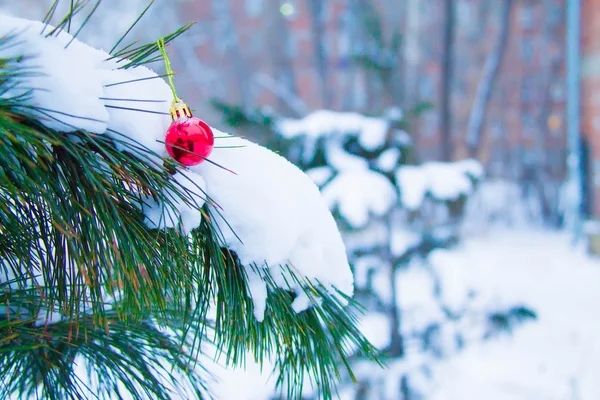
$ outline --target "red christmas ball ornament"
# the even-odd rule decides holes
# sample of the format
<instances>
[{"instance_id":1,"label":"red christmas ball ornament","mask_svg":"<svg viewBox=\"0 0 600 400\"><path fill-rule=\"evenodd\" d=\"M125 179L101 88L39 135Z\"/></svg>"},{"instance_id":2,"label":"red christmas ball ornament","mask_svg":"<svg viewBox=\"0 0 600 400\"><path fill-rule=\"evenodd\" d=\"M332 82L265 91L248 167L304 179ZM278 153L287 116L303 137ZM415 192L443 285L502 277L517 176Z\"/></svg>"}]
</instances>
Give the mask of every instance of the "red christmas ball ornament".
<instances>
[{"instance_id":1,"label":"red christmas ball ornament","mask_svg":"<svg viewBox=\"0 0 600 400\"><path fill-rule=\"evenodd\" d=\"M186 166L193 166L200 163L209 156L212 151L214 144L214 136L210 127L200 119L193 117L189 108L185 103L175 103L171 108L170 112L173 121L167 131L165 141L167 150L170 156L178 162Z\"/></svg>"}]
</instances>

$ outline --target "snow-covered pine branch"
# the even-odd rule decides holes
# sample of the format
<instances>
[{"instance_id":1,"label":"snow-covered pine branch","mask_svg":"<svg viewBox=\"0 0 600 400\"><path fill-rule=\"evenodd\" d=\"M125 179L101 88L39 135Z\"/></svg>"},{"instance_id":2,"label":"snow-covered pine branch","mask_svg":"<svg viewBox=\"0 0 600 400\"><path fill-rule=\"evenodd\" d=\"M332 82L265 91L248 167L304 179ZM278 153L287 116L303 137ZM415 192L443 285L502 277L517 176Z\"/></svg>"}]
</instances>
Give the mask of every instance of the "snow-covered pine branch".
<instances>
[{"instance_id":1,"label":"snow-covered pine branch","mask_svg":"<svg viewBox=\"0 0 600 400\"><path fill-rule=\"evenodd\" d=\"M40 334L50 330L61 344L76 340L78 352L93 362L100 349L93 346L110 336L112 324L124 338L127 324L142 321L140 341L148 344L157 339L174 358L182 342L190 352L180 356L192 360L204 333L209 331L227 365L243 365L248 349L258 361L274 356L278 383L292 397L299 397L305 373L311 372L310 379L324 398L331 398L335 381L340 377L338 362L348 358L347 342L369 359L377 359L375 350L358 330L352 307L344 308L353 293L353 281L343 241L328 206L311 179L292 164L268 149L213 129L216 141L212 154L200 165L186 169L168 158L164 140L170 123L169 108L173 99L169 87L158 74L144 66L159 52L155 42L134 48L125 46L111 54L86 45L66 32L64 23L55 29L51 25L0 15L0 68L6 70L8 79L0 80L0 119L6 132L4 152L25 148L30 159L25 160L23 153L0 154L0 159L15 164L0 177L0 193L21 207L35 235L28 238L19 232L18 217L9 206L7 215L0 213L6 234L18 235L0 256L11 258L0 272L0 294L9 296L18 308L20 294L31 291L21 278L40 271L45 278L36 282L42 296L27 298L31 308L54 310L54 301L61 317L44 319ZM36 359L35 348L21 345L25 337L5 331L2 318L0 328L9 350L1 361L12 389L22 394L24 390L81 395L73 381L78 373L70 368L54 380L30 381L13 381L11 356ZM146 387L144 381L127 382L126 391L148 390L156 396L165 399L165 389L149 374ZM148 361L142 344L128 354L137 372ZM43 338L56 352L55 364L64 365L63 354L52 338ZM106 360L118 357L124 348L105 346ZM154 325L174 327L174 339L154 329ZM89 329L96 329L97 343L80 336ZM17 320L17 327L30 328L29 321ZM115 384L106 393L120 392L124 387ZM11 289L14 280L21 282L18 293ZM167 43L179 35L183 30L164 38ZM206 320L212 307L216 321ZM31 245L44 256L37 256L27 246ZM194 372L178 364L187 375ZM190 341L188 328L196 332ZM95 372L107 367L99 363ZM82 333L77 328L85 323Z\"/></svg>"}]
</instances>

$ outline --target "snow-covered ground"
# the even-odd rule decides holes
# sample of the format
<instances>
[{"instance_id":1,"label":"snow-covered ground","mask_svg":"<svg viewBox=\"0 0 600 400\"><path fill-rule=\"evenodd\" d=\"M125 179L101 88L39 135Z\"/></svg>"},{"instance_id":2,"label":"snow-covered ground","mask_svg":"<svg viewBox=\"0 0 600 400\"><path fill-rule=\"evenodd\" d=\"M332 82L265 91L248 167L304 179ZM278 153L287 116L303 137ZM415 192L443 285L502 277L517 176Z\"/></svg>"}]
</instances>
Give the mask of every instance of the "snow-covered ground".
<instances>
[{"instance_id":1,"label":"snow-covered ground","mask_svg":"<svg viewBox=\"0 0 600 400\"><path fill-rule=\"evenodd\" d=\"M471 276L479 282L478 289L520 300L537 311L538 321L518 327L512 335L473 345L463 351L459 356L444 363L437 369L433 400L455 399L574 400L600 399L600 261L587 257L582 249L574 250L565 234L534 231L492 233L485 237L466 240L465 245L455 251L462 252L469 262Z\"/></svg>"},{"instance_id":2,"label":"snow-covered ground","mask_svg":"<svg viewBox=\"0 0 600 400\"><path fill-rule=\"evenodd\" d=\"M485 341L469 344L460 352L435 365L432 379L426 382L427 399L440 400L522 400L589 400L600 399L600 294L600 260L590 259L581 248L573 248L566 233L520 230L492 230L484 236L467 237L461 246L452 250L453 259L461 262L461 274L480 294L501 304L518 302L527 305L536 311L538 319L516 327L514 332ZM250 365L247 372L215 372L222 380L213 388L220 399L258 400L266 399L275 382L273 377L269 382L266 376L259 376L258 367Z\"/></svg>"}]
</instances>

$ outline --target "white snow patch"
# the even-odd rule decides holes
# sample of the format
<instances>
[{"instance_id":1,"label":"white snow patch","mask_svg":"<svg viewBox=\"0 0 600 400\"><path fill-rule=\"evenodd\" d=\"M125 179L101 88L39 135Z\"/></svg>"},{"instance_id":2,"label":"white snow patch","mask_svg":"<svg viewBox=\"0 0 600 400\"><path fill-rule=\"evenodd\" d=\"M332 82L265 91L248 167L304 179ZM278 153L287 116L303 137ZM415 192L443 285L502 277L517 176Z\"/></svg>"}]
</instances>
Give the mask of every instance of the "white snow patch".
<instances>
[{"instance_id":1,"label":"white snow patch","mask_svg":"<svg viewBox=\"0 0 600 400\"><path fill-rule=\"evenodd\" d=\"M343 172L339 174L327 185L323 189L323 196L330 209L338 209L342 217L352 226L356 228L364 227L369 220L371 215L382 216L386 214L397 201L397 194L395 189L391 182L384 176L376 172L368 170L358 170L356 171Z\"/></svg>"},{"instance_id":2,"label":"white snow patch","mask_svg":"<svg viewBox=\"0 0 600 400\"><path fill-rule=\"evenodd\" d=\"M381 313L371 313L361 318L359 328L368 341L378 349L382 350L390 345L390 319L388 315Z\"/></svg>"},{"instance_id":3,"label":"white snow patch","mask_svg":"<svg viewBox=\"0 0 600 400\"><path fill-rule=\"evenodd\" d=\"M402 120L404 115L403 116L403 111L398 107L392 106L385 109L384 115L388 120L395 121L397 122Z\"/></svg>"},{"instance_id":4,"label":"white snow patch","mask_svg":"<svg viewBox=\"0 0 600 400\"><path fill-rule=\"evenodd\" d=\"M74 42L66 49L64 47L72 37L64 31L57 36L46 37L40 34L45 24L37 21L31 21L0 14L0 37L16 36L11 42L0 49L0 58L14 58L23 57L18 63L21 71L26 71L26 75L19 77L17 86L0 95L3 98L17 97L31 91L29 98L21 101L25 104L39 108L33 114L46 126L58 131L73 131L79 129L84 129L94 133L103 133L106 129L108 121L108 114L101 99L103 91L100 75L96 64L98 60L91 57L88 50Z\"/></svg>"},{"instance_id":5,"label":"white snow patch","mask_svg":"<svg viewBox=\"0 0 600 400\"><path fill-rule=\"evenodd\" d=\"M368 161L362 157L346 152L342 146L342 139L340 138L329 140L326 144L326 156L328 164L339 171L360 170L364 170L369 169Z\"/></svg>"},{"instance_id":6,"label":"white snow patch","mask_svg":"<svg viewBox=\"0 0 600 400\"><path fill-rule=\"evenodd\" d=\"M388 262L380 266L380 268L374 270L372 278L371 287L374 292L385 304L390 304L393 302L393 298L391 278L391 267Z\"/></svg>"},{"instance_id":7,"label":"white snow patch","mask_svg":"<svg viewBox=\"0 0 600 400\"><path fill-rule=\"evenodd\" d=\"M119 150L130 150L131 145L144 147L164 157L167 153L164 142L167 130L172 122L169 114L169 109L172 99L172 93L167 84L152 71L143 66L122 70L105 70L101 71L102 84L104 85L104 102L107 107L109 117L107 134L117 140L115 144ZM142 81L119 84L115 84L143 78L155 78ZM118 100L127 99L128 101Z\"/></svg>"},{"instance_id":8,"label":"white snow patch","mask_svg":"<svg viewBox=\"0 0 600 400\"><path fill-rule=\"evenodd\" d=\"M254 315L257 321L261 322L264 320L264 316L266 308L267 294L267 290L266 283L260 276L253 268L248 266L245 269L248 279L248 285L249 293L253 301Z\"/></svg>"},{"instance_id":9,"label":"white snow patch","mask_svg":"<svg viewBox=\"0 0 600 400\"><path fill-rule=\"evenodd\" d=\"M330 167L324 166L322 167L318 167L310 169L305 172L313 181L319 187L325 184L334 174L333 170Z\"/></svg>"},{"instance_id":10,"label":"white snow patch","mask_svg":"<svg viewBox=\"0 0 600 400\"><path fill-rule=\"evenodd\" d=\"M401 153L400 149L396 148L389 148L380 154L376 161L376 166L380 169L385 172L390 172L396 168L401 157Z\"/></svg>"},{"instance_id":11,"label":"white snow patch","mask_svg":"<svg viewBox=\"0 0 600 400\"><path fill-rule=\"evenodd\" d=\"M477 180L483 179L485 172L483 167L480 162L474 159L467 159L459 161L453 163L457 168L467 175Z\"/></svg>"},{"instance_id":12,"label":"white snow patch","mask_svg":"<svg viewBox=\"0 0 600 400\"><path fill-rule=\"evenodd\" d=\"M407 251L416 246L421 242L421 235L414 231L403 228L400 226L395 225L392 230L391 237L391 241L390 246L392 255L397 256L395 257L401 256L407 252Z\"/></svg>"},{"instance_id":13,"label":"white snow patch","mask_svg":"<svg viewBox=\"0 0 600 400\"><path fill-rule=\"evenodd\" d=\"M415 211L421 207L427 193L428 187L428 179L426 173L422 168L414 166L402 166L397 170L396 175L397 184L400 191L400 199L403 206L410 211Z\"/></svg>"},{"instance_id":14,"label":"white snow patch","mask_svg":"<svg viewBox=\"0 0 600 400\"><path fill-rule=\"evenodd\" d=\"M395 130L394 133L394 141L399 145L406 147L412 145L413 141L412 136L411 138L410 134L403 130Z\"/></svg>"},{"instance_id":15,"label":"white snow patch","mask_svg":"<svg viewBox=\"0 0 600 400\"><path fill-rule=\"evenodd\" d=\"M286 288L280 265L289 265L294 273L311 280L317 280L330 289L334 287L351 297L353 290L353 280L344 245L335 222L317 187L308 176L282 157L249 141L239 138L226 138L228 148L219 148L219 136L225 135L214 128L216 139L215 147L209 159L227 170L206 161L190 169L201 175L206 182L206 193L220 208L213 208L213 222L222 233L227 246L237 254L242 264L270 268L278 284ZM303 293L301 288L293 287L297 294Z\"/></svg>"},{"instance_id":16,"label":"white snow patch","mask_svg":"<svg viewBox=\"0 0 600 400\"><path fill-rule=\"evenodd\" d=\"M420 331L433 322L440 321L445 317L435 299L434 290L435 282L431 273L421 266L416 265L412 265L398 271L396 275L397 306L403 311L403 323L400 328L406 332Z\"/></svg>"},{"instance_id":17,"label":"white snow patch","mask_svg":"<svg viewBox=\"0 0 600 400\"><path fill-rule=\"evenodd\" d=\"M456 200L462 195L470 194L473 189L473 185L468 176L475 175L479 173L476 166L479 165L476 161L462 161L457 163L430 162L417 166L401 166L396 172L396 179L401 195L401 201L405 208L411 211L415 211L421 207L425 198L428 194L434 199L440 201Z\"/></svg>"},{"instance_id":18,"label":"white snow patch","mask_svg":"<svg viewBox=\"0 0 600 400\"><path fill-rule=\"evenodd\" d=\"M359 142L366 150L374 150L382 146L385 142L389 127L389 122L382 118L374 118L351 112L338 112L327 110L319 110L309 114L301 119L283 119L277 123L277 129L284 137L289 138L303 135L311 137L319 137L328 135L343 134L354 134L358 136Z\"/></svg>"},{"instance_id":19,"label":"white snow patch","mask_svg":"<svg viewBox=\"0 0 600 400\"><path fill-rule=\"evenodd\" d=\"M456 200L462 195L470 192L472 188L472 184L462 169L455 164L451 164L438 162L431 162L421 165L426 172L428 179L429 191L435 200Z\"/></svg>"},{"instance_id":20,"label":"white snow patch","mask_svg":"<svg viewBox=\"0 0 600 400\"><path fill-rule=\"evenodd\" d=\"M59 34L48 37L41 33L44 27L44 23L0 15L0 37L15 34L15 40L0 50L0 58L14 58L24 56L19 62L20 69L28 73L18 79L18 85L0 96L4 98L19 96L31 90L31 96L23 102L40 110L32 112L43 124L54 130L68 132L83 130L98 134L106 133L115 138L117 149L133 151L118 140L131 143L135 141L162 156L166 154L164 137L171 120L168 114L172 95L168 85L153 72L142 66L118 70L120 60L123 64L129 60L110 59L110 54L82 43L63 30ZM157 78L121 84L121 82L132 81L141 78ZM53 27L49 25L44 32L49 33Z\"/></svg>"}]
</instances>

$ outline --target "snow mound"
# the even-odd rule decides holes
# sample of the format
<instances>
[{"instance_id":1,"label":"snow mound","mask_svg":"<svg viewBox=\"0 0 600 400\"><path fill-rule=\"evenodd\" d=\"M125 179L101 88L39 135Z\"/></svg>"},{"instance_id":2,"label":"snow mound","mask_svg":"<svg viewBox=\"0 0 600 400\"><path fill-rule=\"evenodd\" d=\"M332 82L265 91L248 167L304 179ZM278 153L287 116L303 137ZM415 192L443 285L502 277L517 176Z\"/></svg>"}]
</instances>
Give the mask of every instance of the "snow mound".
<instances>
[{"instance_id":1,"label":"snow mound","mask_svg":"<svg viewBox=\"0 0 600 400\"><path fill-rule=\"evenodd\" d=\"M390 172L394 170L398 164L402 154L400 149L396 148L389 148L381 153L376 162L376 166L381 170L385 172Z\"/></svg>"},{"instance_id":2,"label":"snow mound","mask_svg":"<svg viewBox=\"0 0 600 400\"><path fill-rule=\"evenodd\" d=\"M351 112L338 112L327 110L319 110L309 114L301 119L284 119L278 122L277 127L278 131L286 138L290 138L303 135L311 137L319 137L328 135L343 134L348 134L352 133L356 134L362 147L368 150L374 150L380 147L384 144L389 128L389 123L386 119L370 117Z\"/></svg>"},{"instance_id":3,"label":"snow mound","mask_svg":"<svg viewBox=\"0 0 600 400\"><path fill-rule=\"evenodd\" d=\"M141 205L147 226L158 229L179 228L186 234L200 225L202 208L207 194L216 204L214 221L229 248L237 253L242 263L248 267L249 289L254 302L256 319L263 320L268 292L259 272L255 272L250 265L270 268L278 284L287 289L286 274L280 266L287 264L300 277L319 282L336 294L334 287L349 296L353 294L353 281L344 246L335 222L317 187L310 178L282 157L253 143L226 135L214 129L216 136L228 137L221 147L218 142L208 161L188 170L181 169L172 179L186 190L188 202L178 198L172 193L163 193L170 200L165 204L152 198L144 198ZM8 99L32 91L26 105L37 108L36 115L47 127L64 132L83 130L112 137L118 149L147 153L148 149L161 157L166 155L164 136L171 122L169 111L172 96L168 85L153 72L145 67L118 69L118 62L128 60L108 60L110 55L80 42L64 31L46 38L43 23L0 15L0 37L17 34L14 44L0 48L0 58L16 58L21 69L36 72L22 77L18 86L0 95ZM357 115L346 115L346 126L365 133L361 140L368 145L375 146L386 137L387 125L382 120L361 117ZM312 304L299 286L294 288L298 295L292 306L298 313ZM378 213L382 205L371 200L368 206ZM320 124L318 114L311 123L315 130ZM53 29L48 25L46 33Z\"/></svg>"},{"instance_id":4,"label":"snow mound","mask_svg":"<svg viewBox=\"0 0 600 400\"><path fill-rule=\"evenodd\" d=\"M15 35L14 41L0 48L0 58L18 58L19 69L28 73L19 78L18 85L4 93L0 97L9 98L30 94L24 103L35 108L31 113L49 128L63 132L83 130L98 134L107 133L116 140L115 145L121 150L132 149L119 141L131 144L137 143L161 156L166 154L163 142L165 133L171 122L169 111L172 94L167 84L152 71L142 66L118 70L120 60L112 59L109 53L91 47L77 40L65 31L45 37L54 28L41 22L0 15L0 37ZM140 78L150 78L140 82Z\"/></svg>"},{"instance_id":5,"label":"snow mound","mask_svg":"<svg viewBox=\"0 0 600 400\"><path fill-rule=\"evenodd\" d=\"M102 82L104 89L104 102L109 115L107 134L123 143L115 142L118 149L131 151L128 147L136 143L161 156L167 156L166 148L164 142L166 132L172 122L169 112L172 99L172 93L169 87L163 79L159 79L156 73L143 66L126 69L102 70L101 75ZM124 84L120 82L129 82Z\"/></svg>"},{"instance_id":6,"label":"snow mound","mask_svg":"<svg viewBox=\"0 0 600 400\"><path fill-rule=\"evenodd\" d=\"M108 122L108 113L101 98L103 91L100 74L96 67L97 57L90 57L90 52L75 44L75 39L71 45L65 49L65 45L72 39L65 31L56 36L47 37L41 34L45 25L37 21L30 21L0 14L0 37L14 36L13 40L0 48L0 59L17 59L20 70L25 72L15 87L1 94L1 98L10 98L30 94L24 103L37 108L33 114L46 126L55 130L67 132L82 129L99 134L105 132ZM47 27L47 31L53 28Z\"/></svg>"},{"instance_id":7,"label":"snow mound","mask_svg":"<svg viewBox=\"0 0 600 400\"><path fill-rule=\"evenodd\" d=\"M397 193L392 183L384 176L376 172L369 170L355 170L340 173L327 185L323 189L323 196L330 209L338 209L341 215L352 227L357 228L364 227L369 220L371 215L382 216L386 214L397 201Z\"/></svg>"},{"instance_id":8,"label":"snow mound","mask_svg":"<svg viewBox=\"0 0 600 400\"><path fill-rule=\"evenodd\" d=\"M353 280L344 245L334 219L317 187L307 175L282 157L256 144L241 138L227 138L229 148L219 147L219 136L225 135L214 128L216 139L215 147L210 157L211 163L205 162L190 169L202 176L206 182L206 193L219 207L215 209L214 223L222 233L227 246L237 254L242 264L270 269L278 284L286 288L285 275L280 265L289 265L295 274L313 281L317 280L335 294L334 287L349 296L353 294ZM265 291L257 285L251 292L256 309L255 314L260 321L263 312ZM292 306L298 313L310 305L300 287L292 287L299 295Z\"/></svg>"},{"instance_id":9,"label":"snow mound","mask_svg":"<svg viewBox=\"0 0 600 400\"><path fill-rule=\"evenodd\" d=\"M415 211L420 208L426 196L430 195L433 199L440 201L448 201L457 200L460 196L470 194L473 189L473 180L479 180L483 175L483 168L476 160L465 160L452 163L430 162L417 166L402 166L396 170L396 181L400 191L401 202L407 210Z\"/></svg>"}]
</instances>

